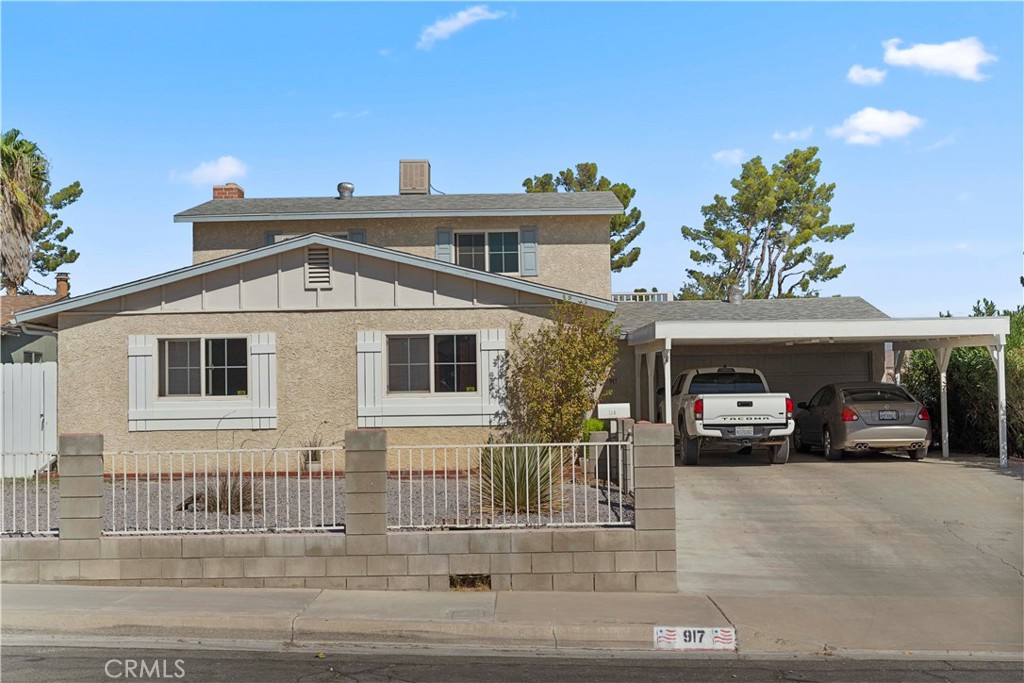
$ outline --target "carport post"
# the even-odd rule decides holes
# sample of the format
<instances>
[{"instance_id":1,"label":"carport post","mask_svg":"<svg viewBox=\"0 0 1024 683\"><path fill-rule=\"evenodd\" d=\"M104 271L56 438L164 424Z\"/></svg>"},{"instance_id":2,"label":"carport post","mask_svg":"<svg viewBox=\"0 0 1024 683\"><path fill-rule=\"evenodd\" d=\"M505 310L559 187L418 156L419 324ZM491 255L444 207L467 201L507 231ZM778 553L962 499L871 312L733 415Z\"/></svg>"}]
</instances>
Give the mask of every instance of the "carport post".
<instances>
[{"instance_id":1,"label":"carport post","mask_svg":"<svg viewBox=\"0 0 1024 683\"><path fill-rule=\"evenodd\" d=\"M646 366L648 385L648 402L647 421L654 422L656 406L654 381L655 375L655 368L654 364L656 353L655 351L649 351L645 354L647 367Z\"/></svg>"},{"instance_id":2,"label":"carport post","mask_svg":"<svg viewBox=\"0 0 1024 683\"><path fill-rule=\"evenodd\" d=\"M635 404L634 409L637 421L641 419L641 403L642 399L641 390L641 372L642 358L638 350L634 347L634 354L635 368L634 372L635 384Z\"/></svg>"},{"instance_id":3,"label":"carport post","mask_svg":"<svg viewBox=\"0 0 1024 683\"><path fill-rule=\"evenodd\" d=\"M663 422L671 424L674 417L668 414L671 410L672 406L671 387L672 378L671 357L673 341L671 337L667 337L664 342L663 360L664 380L664 397L666 414L662 416Z\"/></svg>"},{"instance_id":4,"label":"carport post","mask_svg":"<svg viewBox=\"0 0 1024 683\"><path fill-rule=\"evenodd\" d=\"M1001 468L1008 468L1007 421L1007 414L1005 364L1005 347L1003 342L989 347L990 354L997 368L998 416L999 454Z\"/></svg>"},{"instance_id":5,"label":"carport post","mask_svg":"<svg viewBox=\"0 0 1024 683\"><path fill-rule=\"evenodd\" d=\"M947 371L952 349L948 347L940 347L932 350L938 366L940 378L941 441L943 458L949 458L948 424L947 381Z\"/></svg>"}]
</instances>

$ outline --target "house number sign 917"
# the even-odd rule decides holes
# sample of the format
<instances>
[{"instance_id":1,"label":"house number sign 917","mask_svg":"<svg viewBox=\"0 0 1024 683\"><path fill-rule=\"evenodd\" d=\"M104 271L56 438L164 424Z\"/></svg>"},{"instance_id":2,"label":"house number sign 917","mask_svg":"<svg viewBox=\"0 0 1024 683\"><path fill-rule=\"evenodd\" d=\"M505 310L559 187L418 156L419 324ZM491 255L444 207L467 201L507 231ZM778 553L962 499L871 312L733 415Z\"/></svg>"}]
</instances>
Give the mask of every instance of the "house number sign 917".
<instances>
[{"instance_id":1,"label":"house number sign 917","mask_svg":"<svg viewBox=\"0 0 1024 683\"><path fill-rule=\"evenodd\" d=\"M654 628L654 645L655 649L674 650L725 650L732 651L736 649L736 632L734 628L706 627L665 627L659 626Z\"/></svg>"}]
</instances>

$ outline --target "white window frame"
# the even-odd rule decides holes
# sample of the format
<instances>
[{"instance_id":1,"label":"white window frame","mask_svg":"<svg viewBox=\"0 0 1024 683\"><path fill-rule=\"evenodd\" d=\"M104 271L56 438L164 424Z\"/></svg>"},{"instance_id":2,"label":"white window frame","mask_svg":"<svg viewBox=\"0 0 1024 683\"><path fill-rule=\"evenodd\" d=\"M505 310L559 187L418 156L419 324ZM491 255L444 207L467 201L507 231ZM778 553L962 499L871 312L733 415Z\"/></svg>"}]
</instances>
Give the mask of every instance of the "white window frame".
<instances>
[{"instance_id":1,"label":"white window frame","mask_svg":"<svg viewBox=\"0 0 1024 683\"><path fill-rule=\"evenodd\" d=\"M484 243L484 253L485 269L479 272L484 272L501 275L516 276L520 275L521 267L517 267L516 271L507 271L497 272L489 270L490 262L490 248L488 235L494 233L514 234L516 239L516 246L517 264L521 265L522 256L521 251L521 237L518 229L468 229L464 230L453 230L451 247L452 253L452 263L458 264L458 235L469 235L482 234L485 236Z\"/></svg>"},{"instance_id":2,"label":"white window frame","mask_svg":"<svg viewBox=\"0 0 1024 683\"><path fill-rule=\"evenodd\" d=\"M462 331L413 331L409 332L391 331L384 332L382 349L383 357L384 388L385 396L392 397L475 397L480 395L481 365L481 351L479 330L464 330ZM438 336L473 336L475 340L475 351L476 379L474 391L438 392L435 387L435 369L434 338ZM429 391L391 391L389 384L389 374L390 362L388 341L393 337L428 337L429 362L428 373L430 387Z\"/></svg>"},{"instance_id":3,"label":"white window frame","mask_svg":"<svg viewBox=\"0 0 1024 683\"><path fill-rule=\"evenodd\" d=\"M154 375L157 379L154 388L156 402L199 401L206 401L244 400L250 396L253 379L251 358L252 352L250 339L248 335L240 334L208 334L206 335L159 335L156 340L156 348L154 356ZM233 339L243 339L246 343L246 361L247 379L246 394L217 396L206 394L206 343L208 339L212 340ZM200 395L182 394L160 395L160 361L165 341L187 341L198 341L200 346Z\"/></svg>"},{"instance_id":4,"label":"white window frame","mask_svg":"<svg viewBox=\"0 0 1024 683\"><path fill-rule=\"evenodd\" d=\"M43 362L43 356L42 352L29 350L27 351L23 351L23 362L27 364L37 364Z\"/></svg>"},{"instance_id":5,"label":"white window frame","mask_svg":"<svg viewBox=\"0 0 1024 683\"><path fill-rule=\"evenodd\" d=\"M277 349L276 332L235 333L127 335L128 432L155 431L230 430L236 429L256 430L277 428ZM243 396L159 396L159 339L220 339L242 338L247 340L247 394Z\"/></svg>"}]
</instances>

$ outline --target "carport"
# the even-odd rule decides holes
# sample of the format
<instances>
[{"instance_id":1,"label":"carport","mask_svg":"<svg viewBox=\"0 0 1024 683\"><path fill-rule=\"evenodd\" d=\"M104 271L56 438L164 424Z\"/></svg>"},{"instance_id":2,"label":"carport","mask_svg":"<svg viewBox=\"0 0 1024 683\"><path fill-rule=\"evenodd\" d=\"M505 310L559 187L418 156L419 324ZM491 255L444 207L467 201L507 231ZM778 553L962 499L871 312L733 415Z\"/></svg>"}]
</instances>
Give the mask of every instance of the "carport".
<instances>
[{"instance_id":1,"label":"carport","mask_svg":"<svg viewBox=\"0 0 1024 683\"><path fill-rule=\"evenodd\" d=\"M946 375L952 348L986 346L997 369L1000 466L1007 467L1007 420L1005 366L1005 339L1010 330L1008 317L923 318L891 318L858 297L847 298L726 302L680 302L620 304L617 315L626 332L626 343L634 352L635 404L637 419L656 420L656 398L657 372L660 364L662 386L670 386L675 373L715 354L741 356L745 349L758 349L764 353L790 358L790 367L800 367L802 356L827 366L833 358L839 373L842 363L853 362L849 371L854 379L882 380L881 354L885 344L892 344L898 369L905 351L929 348L935 356L940 375L941 439L943 457L949 457ZM858 354L864 354L865 361L858 360ZM689 355L691 361L680 366Z\"/></svg>"}]
</instances>

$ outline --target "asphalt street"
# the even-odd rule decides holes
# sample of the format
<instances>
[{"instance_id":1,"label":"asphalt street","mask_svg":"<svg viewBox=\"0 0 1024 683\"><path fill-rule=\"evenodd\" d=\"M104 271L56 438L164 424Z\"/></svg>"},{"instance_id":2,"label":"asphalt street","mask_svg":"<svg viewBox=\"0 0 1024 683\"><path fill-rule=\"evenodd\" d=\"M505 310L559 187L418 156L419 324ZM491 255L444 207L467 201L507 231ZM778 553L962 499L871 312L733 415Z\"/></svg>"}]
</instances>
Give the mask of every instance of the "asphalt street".
<instances>
[{"instance_id":1,"label":"asphalt street","mask_svg":"<svg viewBox=\"0 0 1024 683\"><path fill-rule=\"evenodd\" d=\"M772 660L747 660L732 658L685 658L671 655L635 657L621 654L588 657L514 656L467 654L360 652L259 652L182 649L170 650L90 647L86 648L13 646L0 650L0 676L5 683L79 683L147 680L217 683L423 682L428 683L550 682L567 683L652 683L665 682L746 683L770 681L877 683L951 682L956 683L1019 683L1024 677L1024 663L1008 661L866 660L839 658Z\"/></svg>"}]
</instances>

